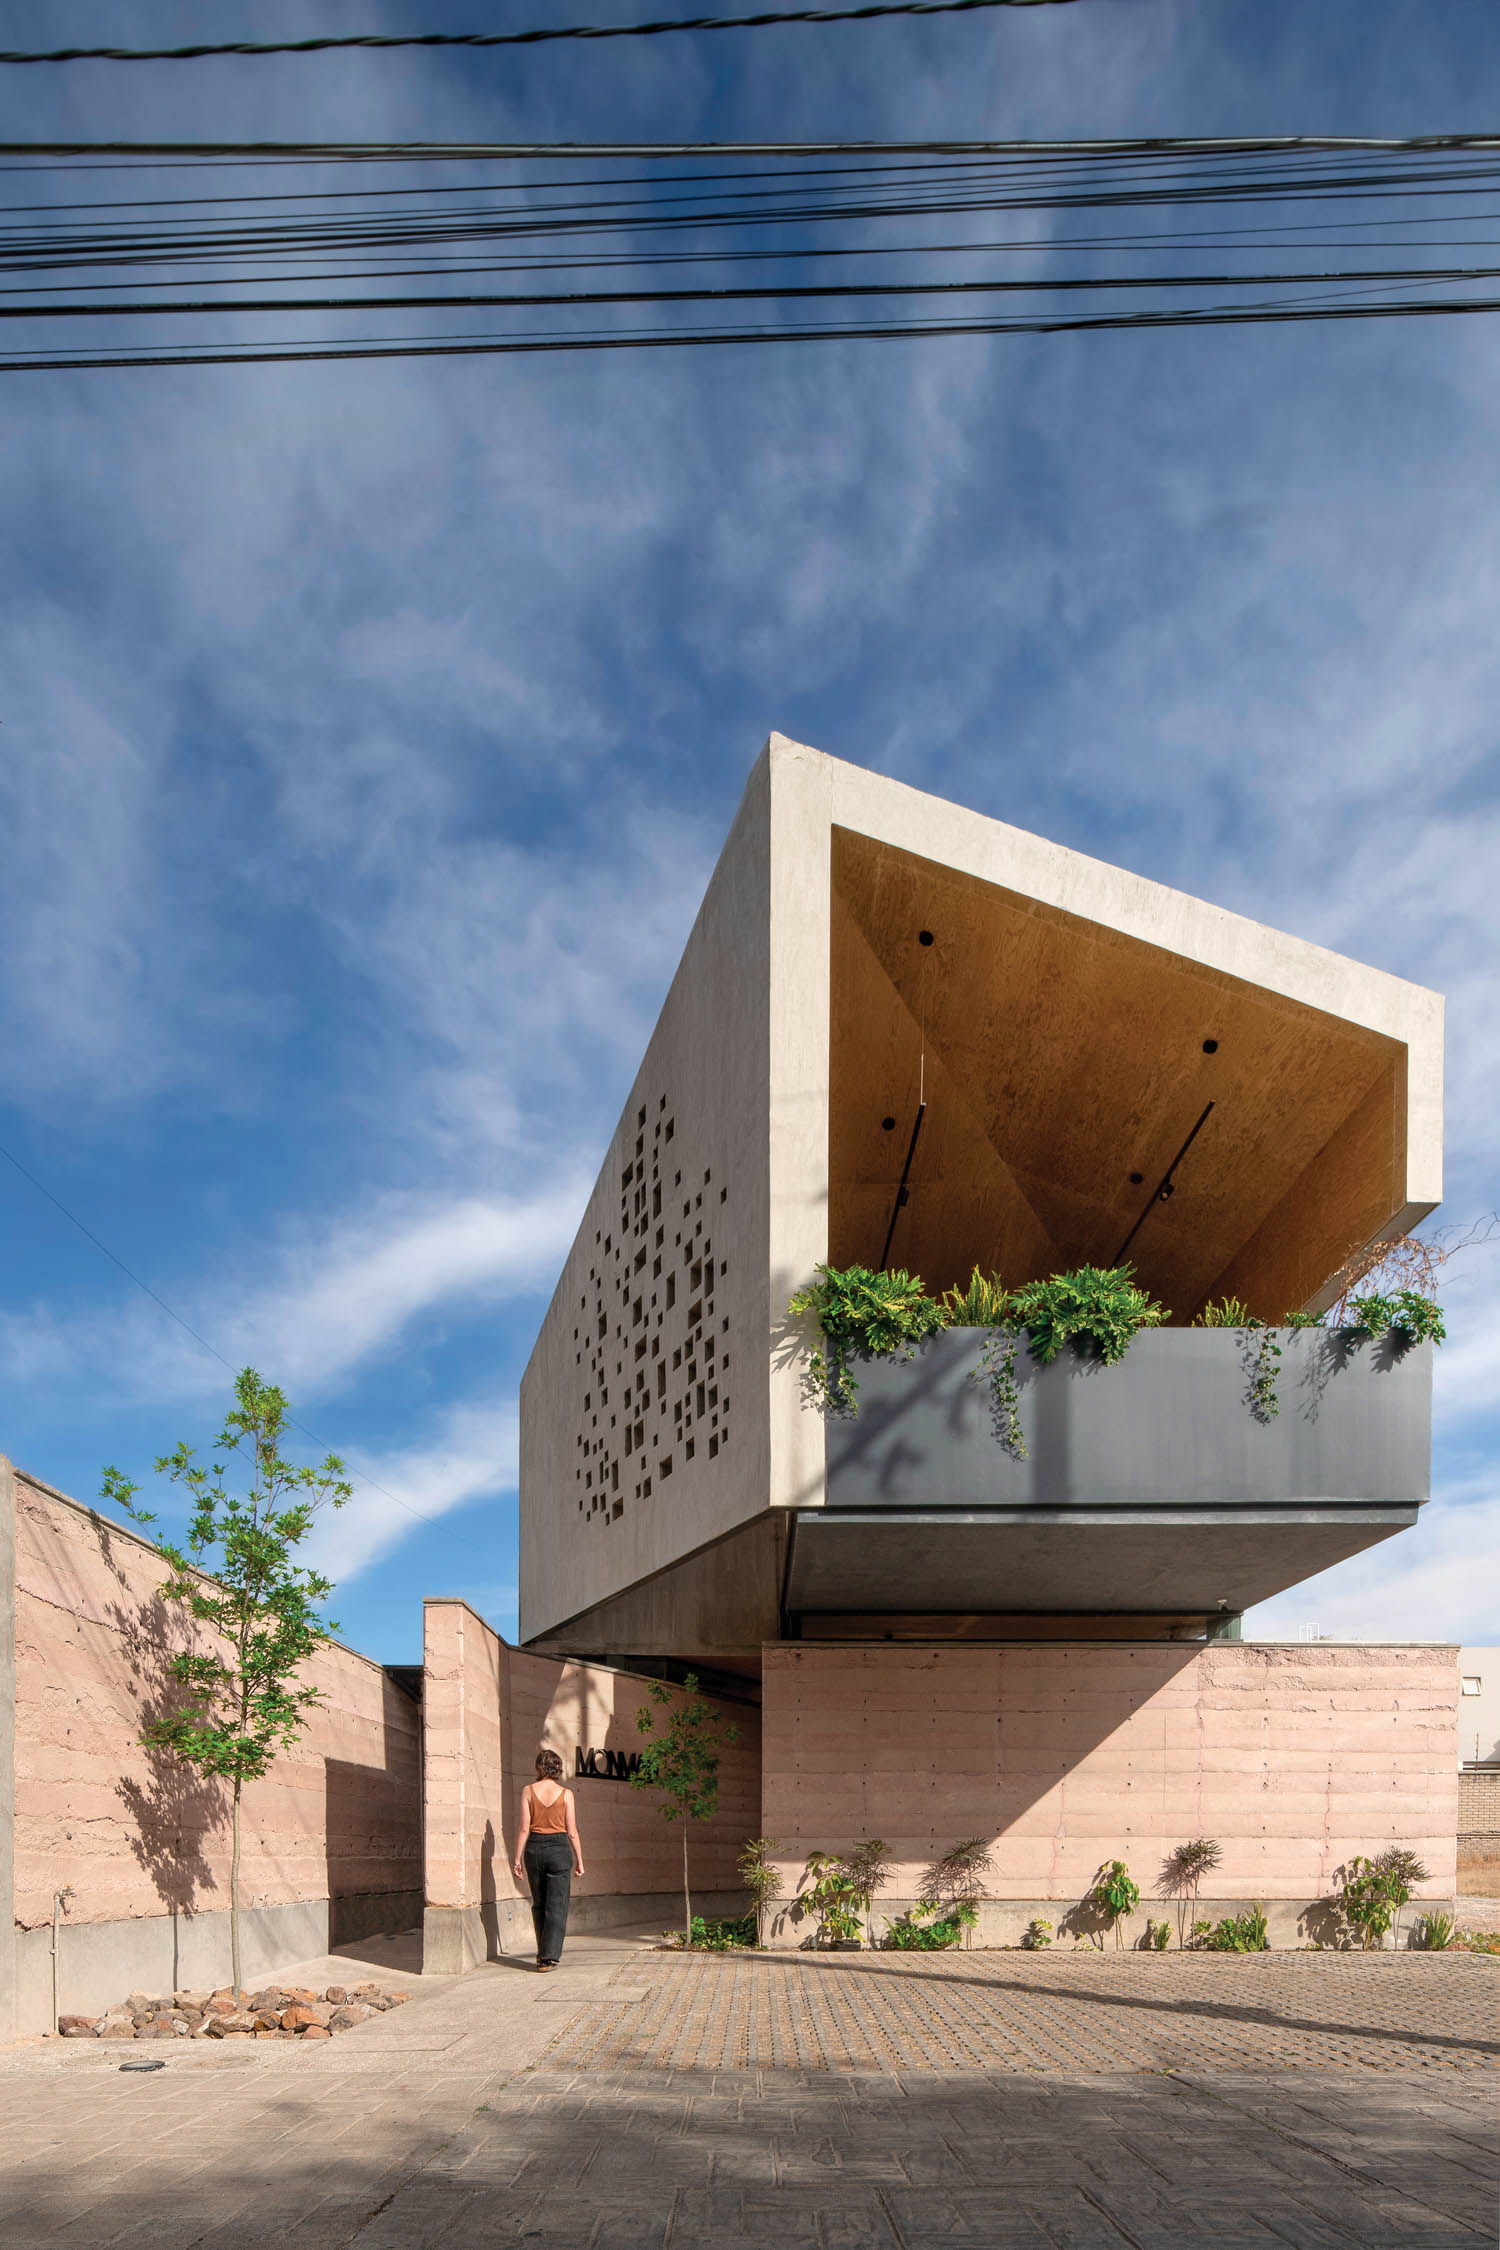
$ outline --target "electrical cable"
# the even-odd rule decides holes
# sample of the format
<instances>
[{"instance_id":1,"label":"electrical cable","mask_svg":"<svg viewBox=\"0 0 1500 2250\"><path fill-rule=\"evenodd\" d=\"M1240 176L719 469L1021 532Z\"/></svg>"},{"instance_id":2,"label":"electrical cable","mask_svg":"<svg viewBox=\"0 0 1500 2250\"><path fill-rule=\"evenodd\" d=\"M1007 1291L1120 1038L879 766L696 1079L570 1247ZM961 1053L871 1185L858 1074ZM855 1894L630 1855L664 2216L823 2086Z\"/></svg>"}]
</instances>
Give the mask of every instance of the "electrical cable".
<instances>
[{"instance_id":1,"label":"electrical cable","mask_svg":"<svg viewBox=\"0 0 1500 2250\"><path fill-rule=\"evenodd\" d=\"M148 1284L131 1269L7 1148L0 1143L0 1153L28 1183L61 1213L79 1232L204 1350L233 1376L240 1371L180 1315ZM419 1521L433 1525L440 1520L414 1508L362 1471L355 1469L348 1473L388 1499ZM324 1442L289 1415L287 1422L313 1445L320 1446Z\"/></svg>"},{"instance_id":2,"label":"electrical cable","mask_svg":"<svg viewBox=\"0 0 1500 2250\"><path fill-rule=\"evenodd\" d=\"M286 42L221 42L160 49L74 47L44 51L0 51L0 64L13 65L97 60L119 62L192 60L219 56L252 57L348 50L431 48L498 48L576 39L591 40L749 29L804 24L833 24L887 17L941 15L992 10L1077 4L1077 0L882 0L877 4L838 9L774 11L749 15L658 20L641 24L549 27L510 33L450 33L325 36Z\"/></svg>"},{"instance_id":3,"label":"electrical cable","mask_svg":"<svg viewBox=\"0 0 1500 2250\"><path fill-rule=\"evenodd\" d=\"M805 300L957 294L1020 293L1038 295L1066 292L1147 288L1266 287L1290 283L1407 286L1500 279L1500 266L1285 273L1014 278L954 281L744 285L713 288L617 291L212 299L111 303L42 302L24 305L0 305L0 319L134 317L144 314L204 315L218 313L521 308L691 303L754 300Z\"/></svg>"}]
</instances>

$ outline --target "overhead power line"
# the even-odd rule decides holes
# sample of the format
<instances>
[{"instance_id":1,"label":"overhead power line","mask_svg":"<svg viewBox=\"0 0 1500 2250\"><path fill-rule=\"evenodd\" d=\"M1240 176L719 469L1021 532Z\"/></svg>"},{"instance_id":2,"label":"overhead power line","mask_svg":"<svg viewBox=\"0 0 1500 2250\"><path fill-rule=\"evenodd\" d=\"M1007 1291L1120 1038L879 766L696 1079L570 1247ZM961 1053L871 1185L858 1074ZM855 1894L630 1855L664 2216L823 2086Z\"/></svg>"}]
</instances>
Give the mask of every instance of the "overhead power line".
<instances>
[{"instance_id":1,"label":"overhead power line","mask_svg":"<svg viewBox=\"0 0 1500 2250\"><path fill-rule=\"evenodd\" d=\"M567 352L788 343L916 340L954 336L1041 335L1110 330L1188 328L1500 312L1500 297L1450 300L1389 301L1368 305L1184 309L1164 308L1113 315L1049 318L1023 317L984 321L781 326L755 330L687 330L483 338L460 341L412 341L402 338L366 339L309 347L299 344L244 348L135 351L86 358L76 354L0 358L0 373L72 369L249 364L458 356L497 356Z\"/></svg>"},{"instance_id":2,"label":"overhead power line","mask_svg":"<svg viewBox=\"0 0 1500 2250\"><path fill-rule=\"evenodd\" d=\"M637 24L547 27L507 33L448 33L324 36L284 42L243 41L194 44L170 48L74 47L42 51L0 51L0 64L18 65L98 60L116 62L179 61L221 56L252 57L348 50L432 48L498 48L570 40L591 40L752 29L801 24L834 24L888 17L941 15L992 10L1077 4L1077 0L881 0L881 4L845 8L766 11L748 15L666 19Z\"/></svg>"},{"instance_id":3,"label":"overhead power line","mask_svg":"<svg viewBox=\"0 0 1500 2250\"><path fill-rule=\"evenodd\" d=\"M1138 158L1251 155L1308 152L1435 153L1500 150L1500 134L1455 133L1413 136L1175 136L1053 139L964 139L712 142L626 141L298 142L0 141L0 158L240 159L252 161L409 162L533 159L686 159L732 157L915 155L1128 160Z\"/></svg>"}]
</instances>

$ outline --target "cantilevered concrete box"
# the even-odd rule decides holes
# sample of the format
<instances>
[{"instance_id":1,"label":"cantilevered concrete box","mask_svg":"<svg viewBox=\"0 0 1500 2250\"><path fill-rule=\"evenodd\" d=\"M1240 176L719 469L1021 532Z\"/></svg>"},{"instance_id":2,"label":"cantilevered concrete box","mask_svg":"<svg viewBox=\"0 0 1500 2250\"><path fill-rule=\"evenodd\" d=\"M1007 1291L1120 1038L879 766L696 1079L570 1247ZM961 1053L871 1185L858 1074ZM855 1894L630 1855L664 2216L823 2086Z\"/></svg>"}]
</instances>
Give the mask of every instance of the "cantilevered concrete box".
<instances>
[{"instance_id":1,"label":"cantilevered concrete box","mask_svg":"<svg viewBox=\"0 0 1500 2250\"><path fill-rule=\"evenodd\" d=\"M775 736L756 766L542 1329L521 1394L521 1631L548 1650L752 1661L800 1607L892 1616L924 1607L920 1573L851 1568L844 1601L821 1563L854 1439L828 1429L805 1395L805 1345L784 1307L819 1262L905 1265L938 1291L981 1265L1012 1282L1127 1255L1183 1328L1208 1299L1234 1293L1268 1321L1327 1303L1350 1255L1419 1220L1440 1197L1441 1000L1425 990ZM1163 1489L1131 1502L1196 1567L1099 1599L1084 1518L1111 1503L1071 1482L1068 1521L1031 1489L1026 1522L977 1525L985 1571L962 1561L942 1464L903 1503L918 1520L907 1543L982 1611L1008 1580L1025 1615L1165 1608L1186 1628L1222 1601L1233 1609L1409 1523L1425 1491L1425 1354L1398 1368L1353 1370L1339 1407L1360 1388L1422 1473L1372 1458L1370 1440L1301 1431L1334 1482L1341 1463L1371 1490L1301 1492L1293 1458L1261 1449L1254 1493L1222 1494L1213 1526L1197 1526L1163 1459ZM1243 1445L1244 1399L1222 1397L1231 1341L1140 1337L1115 1376L1149 1384L1153 1347L1201 1350L1228 1446ZM1218 1593L1213 1546L1236 1511L1257 1565ZM1062 1474L1052 1438L1035 1453L1042 1481ZM1341 1506L1331 1528L1310 1520L1311 1503ZM1169 1200L1155 1190L1179 1153ZM1275 1539L1252 1518L1276 1510Z\"/></svg>"}]
</instances>

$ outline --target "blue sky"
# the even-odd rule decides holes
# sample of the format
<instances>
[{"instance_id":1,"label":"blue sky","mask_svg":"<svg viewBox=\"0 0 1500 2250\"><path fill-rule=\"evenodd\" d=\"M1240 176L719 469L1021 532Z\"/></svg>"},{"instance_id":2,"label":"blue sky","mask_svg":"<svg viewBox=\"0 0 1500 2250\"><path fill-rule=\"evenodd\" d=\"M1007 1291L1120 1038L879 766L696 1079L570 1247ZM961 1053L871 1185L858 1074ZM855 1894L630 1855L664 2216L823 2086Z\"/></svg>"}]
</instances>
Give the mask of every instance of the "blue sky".
<instances>
[{"instance_id":1,"label":"blue sky","mask_svg":"<svg viewBox=\"0 0 1500 2250\"><path fill-rule=\"evenodd\" d=\"M419 1654L421 1592L457 1592L514 1629L516 1388L536 1324L751 761L773 728L1446 991L1449 1001L1449 1218L1494 1206L1500 835L1500 320L560 358L8 377L0 426L0 834L5 835L0 1140L220 1352L283 1381L304 1424L405 1504L365 1486L326 1534L345 1637L392 1662ZM1491 5L1087 0L1062 10L476 56L376 56L0 74L3 137L842 137L1492 129L1500 19ZM0 1164L0 1451L85 1499L107 1459L143 1475L155 1451L214 1430L229 1377L20 1178ZM1439 1380L1437 1495L1419 1531L1266 1607L1251 1627L1493 1639L1500 1249L1455 1266ZM213 36L575 20L559 4L224 4ZM47 39L202 37L202 9L147 0L58 0ZM36 43L36 10L0 0L4 45Z\"/></svg>"}]
</instances>

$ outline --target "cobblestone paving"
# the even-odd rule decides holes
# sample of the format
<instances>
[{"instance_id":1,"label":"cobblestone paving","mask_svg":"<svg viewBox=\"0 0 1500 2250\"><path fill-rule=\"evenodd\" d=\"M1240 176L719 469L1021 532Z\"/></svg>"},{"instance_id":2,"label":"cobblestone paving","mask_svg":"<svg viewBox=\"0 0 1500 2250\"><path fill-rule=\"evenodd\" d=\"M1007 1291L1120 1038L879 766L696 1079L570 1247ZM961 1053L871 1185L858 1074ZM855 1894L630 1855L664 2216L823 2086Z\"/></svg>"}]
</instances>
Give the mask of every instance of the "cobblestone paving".
<instances>
[{"instance_id":1,"label":"cobblestone paving","mask_svg":"<svg viewBox=\"0 0 1500 2250\"><path fill-rule=\"evenodd\" d=\"M1467 2069L1500 2066L1500 1961L1476 1955L1155 1955L964 1953L917 1956L662 1956L644 1999L605 1993L565 2027L546 2058L555 2067L670 2070L792 2067L805 2070L1186 2071ZM615 1981L637 1990L642 1980L632 1969Z\"/></svg>"}]
</instances>

